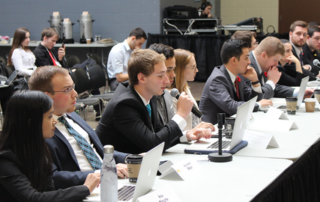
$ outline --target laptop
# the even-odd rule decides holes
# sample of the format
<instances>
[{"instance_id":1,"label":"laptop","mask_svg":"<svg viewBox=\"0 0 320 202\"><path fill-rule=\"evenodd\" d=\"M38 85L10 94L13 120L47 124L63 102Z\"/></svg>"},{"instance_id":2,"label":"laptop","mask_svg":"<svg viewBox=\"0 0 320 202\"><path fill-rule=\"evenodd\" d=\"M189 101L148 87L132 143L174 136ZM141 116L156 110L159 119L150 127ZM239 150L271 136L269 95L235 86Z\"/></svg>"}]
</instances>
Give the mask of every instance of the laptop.
<instances>
[{"instance_id":1,"label":"laptop","mask_svg":"<svg viewBox=\"0 0 320 202\"><path fill-rule=\"evenodd\" d=\"M247 122L249 121L250 117L255 105L257 98L257 96L238 107L234 127L233 134L231 139L232 140L223 138L222 145L223 145L222 150L226 152L229 152L236 147L242 142L245 130L248 124ZM185 149L185 153L200 154L206 154L216 152L218 151L218 139L216 138L214 139L212 138L208 140L199 140Z\"/></svg>"},{"instance_id":2,"label":"laptop","mask_svg":"<svg viewBox=\"0 0 320 202\"><path fill-rule=\"evenodd\" d=\"M16 77L17 77L18 73L15 69L15 71L13 71L11 75L10 75L8 79L7 78L4 83L3 85L1 80L0 87L1 88L8 87L13 81Z\"/></svg>"},{"instance_id":3,"label":"laptop","mask_svg":"<svg viewBox=\"0 0 320 202\"><path fill-rule=\"evenodd\" d=\"M136 201L136 199L149 192L152 188L154 184L160 160L163 150L164 146L164 142L147 152L143 158L140 169L137 182L136 184L132 183L131 184L127 178L128 184L124 184L118 185L118 202L127 201ZM87 197L84 201L100 201L100 194L101 189L95 189L91 195Z\"/></svg>"},{"instance_id":4,"label":"laptop","mask_svg":"<svg viewBox=\"0 0 320 202\"><path fill-rule=\"evenodd\" d=\"M301 80L301 82L300 87L297 98L297 108L298 110L303 100L306 88L309 80L309 76L305 77ZM282 105L277 107L279 109L286 109L286 105ZM269 99L273 102L273 98ZM276 102L273 104L276 105ZM285 99L281 99L284 100L285 103Z\"/></svg>"}]
</instances>

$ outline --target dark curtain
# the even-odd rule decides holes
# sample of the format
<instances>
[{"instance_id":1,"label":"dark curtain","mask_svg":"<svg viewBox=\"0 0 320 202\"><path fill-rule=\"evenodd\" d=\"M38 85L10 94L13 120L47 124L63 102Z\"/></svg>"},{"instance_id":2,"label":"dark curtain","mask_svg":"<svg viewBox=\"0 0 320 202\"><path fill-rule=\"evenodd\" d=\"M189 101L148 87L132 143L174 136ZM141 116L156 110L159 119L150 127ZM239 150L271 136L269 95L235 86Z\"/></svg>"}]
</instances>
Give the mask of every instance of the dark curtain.
<instances>
[{"instance_id":1,"label":"dark curtain","mask_svg":"<svg viewBox=\"0 0 320 202\"><path fill-rule=\"evenodd\" d=\"M252 201L256 202L287 202L303 202L320 201L320 141L318 141L313 145L298 159L291 165L276 179L267 187L256 196Z\"/></svg>"},{"instance_id":2,"label":"dark curtain","mask_svg":"<svg viewBox=\"0 0 320 202\"><path fill-rule=\"evenodd\" d=\"M222 65L220 54L221 47L226 40L230 39L230 35L170 35L152 34L148 33L148 38L146 47L148 48L151 44L156 43L160 43L171 46L175 49L179 48L188 50L194 53L197 64L199 71L196 76L195 81L206 81L210 75L214 68L214 67ZM274 36L278 38L283 38L288 39L288 34L273 34L269 35L257 36L257 41L261 41L263 39L268 36Z\"/></svg>"}]
</instances>

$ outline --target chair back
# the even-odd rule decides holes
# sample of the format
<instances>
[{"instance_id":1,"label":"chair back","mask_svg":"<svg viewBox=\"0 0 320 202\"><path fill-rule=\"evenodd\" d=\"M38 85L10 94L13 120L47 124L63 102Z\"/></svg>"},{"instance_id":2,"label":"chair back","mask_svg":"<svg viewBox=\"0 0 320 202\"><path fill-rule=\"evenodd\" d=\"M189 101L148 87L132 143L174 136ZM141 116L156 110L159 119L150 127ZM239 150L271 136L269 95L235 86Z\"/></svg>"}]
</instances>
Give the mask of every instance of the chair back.
<instances>
[{"instance_id":1,"label":"chair back","mask_svg":"<svg viewBox=\"0 0 320 202\"><path fill-rule=\"evenodd\" d=\"M75 84L75 89L78 94L79 94L85 91L93 89L91 87L91 83L90 81L87 73L86 70L85 70L81 68L70 68L69 71L69 73Z\"/></svg>"},{"instance_id":2,"label":"chair back","mask_svg":"<svg viewBox=\"0 0 320 202\"><path fill-rule=\"evenodd\" d=\"M67 66L67 68L71 68L76 64L80 64L80 59L75 55L66 55L65 58Z\"/></svg>"},{"instance_id":3,"label":"chair back","mask_svg":"<svg viewBox=\"0 0 320 202\"><path fill-rule=\"evenodd\" d=\"M92 89L97 89L101 87L106 85L106 81L105 74L101 65L97 64L95 64L91 66L87 66L87 70L91 84Z\"/></svg>"}]
</instances>

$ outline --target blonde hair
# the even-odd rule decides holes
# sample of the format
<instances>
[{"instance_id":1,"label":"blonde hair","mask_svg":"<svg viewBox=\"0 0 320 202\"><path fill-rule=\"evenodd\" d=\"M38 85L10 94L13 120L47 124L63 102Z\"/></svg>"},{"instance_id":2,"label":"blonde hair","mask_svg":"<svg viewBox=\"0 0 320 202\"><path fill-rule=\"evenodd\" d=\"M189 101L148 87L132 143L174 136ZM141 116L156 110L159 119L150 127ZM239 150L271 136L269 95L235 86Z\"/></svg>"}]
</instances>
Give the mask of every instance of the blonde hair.
<instances>
[{"instance_id":1,"label":"blonde hair","mask_svg":"<svg viewBox=\"0 0 320 202\"><path fill-rule=\"evenodd\" d=\"M254 51L258 54L261 54L262 52L266 52L269 57L276 56L274 55L281 54L283 57L285 53L285 49L284 46L280 40L278 38L274 37L265 37L267 38L263 39Z\"/></svg>"},{"instance_id":2,"label":"blonde hair","mask_svg":"<svg viewBox=\"0 0 320 202\"><path fill-rule=\"evenodd\" d=\"M166 60L165 56L154 51L149 49L142 49L135 51L132 53L130 58L128 62L128 71L129 81L130 85L137 85L139 82L137 75L140 73L145 74L143 75L148 76L154 72L154 65L160 63L158 62L163 62Z\"/></svg>"},{"instance_id":3,"label":"blonde hair","mask_svg":"<svg viewBox=\"0 0 320 202\"><path fill-rule=\"evenodd\" d=\"M184 76L186 66L188 65L192 57L194 57L194 54L191 52L187 50L181 49L175 49L174 52L174 56L176 60L176 65L175 72L176 76L174 81L172 85L171 84L171 89L174 88L179 89L177 90L181 93L187 89L188 88L189 88L187 81L184 85Z\"/></svg>"}]
</instances>

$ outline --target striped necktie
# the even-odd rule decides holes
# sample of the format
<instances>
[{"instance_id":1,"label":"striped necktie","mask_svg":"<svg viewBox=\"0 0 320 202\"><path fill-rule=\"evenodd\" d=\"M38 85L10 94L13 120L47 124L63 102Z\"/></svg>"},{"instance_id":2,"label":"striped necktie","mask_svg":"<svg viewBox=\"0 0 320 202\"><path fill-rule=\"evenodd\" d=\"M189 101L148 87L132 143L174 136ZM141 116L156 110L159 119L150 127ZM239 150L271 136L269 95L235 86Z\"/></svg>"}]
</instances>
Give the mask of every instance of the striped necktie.
<instances>
[{"instance_id":1,"label":"striped necktie","mask_svg":"<svg viewBox=\"0 0 320 202\"><path fill-rule=\"evenodd\" d=\"M80 147L83 151L86 157L94 170L98 170L101 169L101 162L91 146L84 137L74 130L66 120L65 117L61 116L62 117L58 118L59 121L64 124L69 133L75 138L78 143Z\"/></svg>"}]
</instances>

